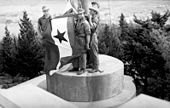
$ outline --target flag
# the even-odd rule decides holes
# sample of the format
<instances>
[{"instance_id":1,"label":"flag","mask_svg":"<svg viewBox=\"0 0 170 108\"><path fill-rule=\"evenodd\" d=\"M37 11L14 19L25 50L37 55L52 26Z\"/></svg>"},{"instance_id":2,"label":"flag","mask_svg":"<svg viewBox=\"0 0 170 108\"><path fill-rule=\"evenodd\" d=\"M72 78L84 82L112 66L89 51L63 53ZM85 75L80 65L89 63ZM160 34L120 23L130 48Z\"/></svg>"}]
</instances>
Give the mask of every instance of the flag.
<instances>
[{"instance_id":1,"label":"flag","mask_svg":"<svg viewBox=\"0 0 170 108\"><path fill-rule=\"evenodd\" d=\"M67 18L63 18L53 19L52 22L52 37L55 42L55 46L56 45L59 47L60 57L70 56L72 53L71 45L70 44L70 40L68 34L68 28L67 21L68 23L68 18L66 17Z\"/></svg>"},{"instance_id":2,"label":"flag","mask_svg":"<svg viewBox=\"0 0 170 108\"><path fill-rule=\"evenodd\" d=\"M78 4L79 6L78 1L79 0L68 0L67 5L66 3L66 8L65 8L63 13L67 13L71 11L72 11L76 14L77 14Z\"/></svg>"},{"instance_id":3,"label":"flag","mask_svg":"<svg viewBox=\"0 0 170 108\"><path fill-rule=\"evenodd\" d=\"M62 17L61 15L61 17L53 19L51 21L52 28L51 37L52 40L51 41L47 41L47 48L46 52L47 57L45 57L45 67L44 65L46 71L44 72L49 72L49 71L58 69L60 67L58 66L64 65L71 62L72 59L76 57L77 56L73 56L73 53L72 55L75 46L74 35L75 37L74 30L74 24L73 17ZM69 0L67 4L66 9L65 11L74 8L70 2L70 0ZM62 16L69 14L69 13L65 14ZM71 5L68 5L69 4Z\"/></svg>"},{"instance_id":4,"label":"flag","mask_svg":"<svg viewBox=\"0 0 170 108\"><path fill-rule=\"evenodd\" d=\"M66 18L61 18L53 19L52 22L52 37L54 41L56 46L58 46L59 50L59 57L61 57L57 60L59 60L59 64L57 66L59 69L59 66L62 66L72 62L75 58L79 57L81 55L77 55L73 54L73 52L76 48L76 46L77 48L75 39L74 24L73 17L64 17Z\"/></svg>"}]
</instances>

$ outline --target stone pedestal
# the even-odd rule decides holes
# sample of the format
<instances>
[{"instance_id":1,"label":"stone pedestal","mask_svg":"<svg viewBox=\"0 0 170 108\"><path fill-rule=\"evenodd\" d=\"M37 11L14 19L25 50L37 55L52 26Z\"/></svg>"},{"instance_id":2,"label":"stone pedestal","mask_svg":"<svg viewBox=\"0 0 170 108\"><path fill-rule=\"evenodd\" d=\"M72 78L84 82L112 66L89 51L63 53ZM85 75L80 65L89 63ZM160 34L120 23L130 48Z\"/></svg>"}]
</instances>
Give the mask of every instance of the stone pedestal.
<instances>
[{"instance_id":1,"label":"stone pedestal","mask_svg":"<svg viewBox=\"0 0 170 108\"><path fill-rule=\"evenodd\" d=\"M66 100L74 102L86 102L97 101L101 100L108 99L119 94L122 91L123 87L123 83L124 67L123 63L119 60L115 58L108 56L104 55L100 55L99 57L100 65L99 64L100 69L104 71L103 73L98 73L100 72L94 73L89 73L87 72L81 75L77 75L76 72L60 71L56 71L52 76L48 77L47 78L48 82L50 82L47 87L49 92L50 92Z\"/></svg>"}]
</instances>

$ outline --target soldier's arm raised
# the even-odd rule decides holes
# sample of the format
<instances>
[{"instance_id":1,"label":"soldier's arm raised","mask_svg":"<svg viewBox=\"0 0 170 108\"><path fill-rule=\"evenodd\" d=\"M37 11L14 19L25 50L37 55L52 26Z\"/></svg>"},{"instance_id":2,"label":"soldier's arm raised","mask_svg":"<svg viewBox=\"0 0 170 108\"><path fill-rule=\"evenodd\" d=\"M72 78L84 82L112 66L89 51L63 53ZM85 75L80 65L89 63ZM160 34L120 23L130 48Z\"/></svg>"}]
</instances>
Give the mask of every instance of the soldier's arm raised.
<instances>
[{"instance_id":1,"label":"soldier's arm raised","mask_svg":"<svg viewBox=\"0 0 170 108\"><path fill-rule=\"evenodd\" d=\"M59 15L60 16L55 16L51 19L63 18L68 17L76 17L80 14L69 13L71 14Z\"/></svg>"},{"instance_id":2,"label":"soldier's arm raised","mask_svg":"<svg viewBox=\"0 0 170 108\"><path fill-rule=\"evenodd\" d=\"M91 19L92 23L91 25L91 29L94 30L96 29L99 23L99 17L95 16L97 17L93 17L95 18Z\"/></svg>"},{"instance_id":3,"label":"soldier's arm raised","mask_svg":"<svg viewBox=\"0 0 170 108\"><path fill-rule=\"evenodd\" d=\"M91 32L89 23L88 22L84 23L86 37L86 49L90 49L89 44L90 46L90 36Z\"/></svg>"}]
</instances>

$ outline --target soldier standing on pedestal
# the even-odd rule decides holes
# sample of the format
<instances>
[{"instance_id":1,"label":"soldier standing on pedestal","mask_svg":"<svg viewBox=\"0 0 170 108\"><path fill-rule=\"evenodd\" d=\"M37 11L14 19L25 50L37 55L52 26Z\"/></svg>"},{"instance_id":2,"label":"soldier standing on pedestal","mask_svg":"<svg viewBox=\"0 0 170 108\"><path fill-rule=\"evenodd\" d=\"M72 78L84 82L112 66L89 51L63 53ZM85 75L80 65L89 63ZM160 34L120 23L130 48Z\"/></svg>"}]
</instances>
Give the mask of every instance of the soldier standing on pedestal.
<instances>
[{"instance_id":1,"label":"soldier standing on pedestal","mask_svg":"<svg viewBox=\"0 0 170 108\"><path fill-rule=\"evenodd\" d=\"M79 72L76 74L79 75L83 74L86 70L87 56L87 52L90 48L90 36L91 32L89 23L88 22L85 18L84 13L85 12L82 8L78 9L78 13L79 13L75 28L76 42L77 43L76 48L76 54L81 56L79 56L77 60L76 58L73 63L73 70L71 71L75 71Z\"/></svg>"},{"instance_id":2,"label":"soldier standing on pedestal","mask_svg":"<svg viewBox=\"0 0 170 108\"><path fill-rule=\"evenodd\" d=\"M92 2L92 7L88 8L90 9L90 16L89 21L91 28L91 34L90 49L90 55L89 53L90 57L90 61L89 61L91 64L91 68L92 66L93 70L92 72L99 72L97 71L102 72L104 71L99 70L99 64L98 49L98 39L96 31L99 24L99 11L98 7L99 9L99 4L96 2Z\"/></svg>"}]
</instances>

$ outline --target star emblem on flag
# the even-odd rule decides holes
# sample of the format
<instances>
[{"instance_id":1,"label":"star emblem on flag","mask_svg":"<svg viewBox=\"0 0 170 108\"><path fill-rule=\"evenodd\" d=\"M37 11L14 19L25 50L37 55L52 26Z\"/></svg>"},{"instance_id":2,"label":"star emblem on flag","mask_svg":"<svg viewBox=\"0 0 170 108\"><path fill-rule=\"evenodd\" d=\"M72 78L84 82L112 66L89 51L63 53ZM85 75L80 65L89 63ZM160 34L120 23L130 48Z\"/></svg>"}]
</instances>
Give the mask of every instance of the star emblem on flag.
<instances>
[{"instance_id":1,"label":"star emblem on flag","mask_svg":"<svg viewBox=\"0 0 170 108\"><path fill-rule=\"evenodd\" d=\"M57 37L60 42L61 44L63 40L64 41L68 42L65 38L64 36L65 32L61 33L60 32L57 28L57 32L58 34L54 36L56 39Z\"/></svg>"}]
</instances>

